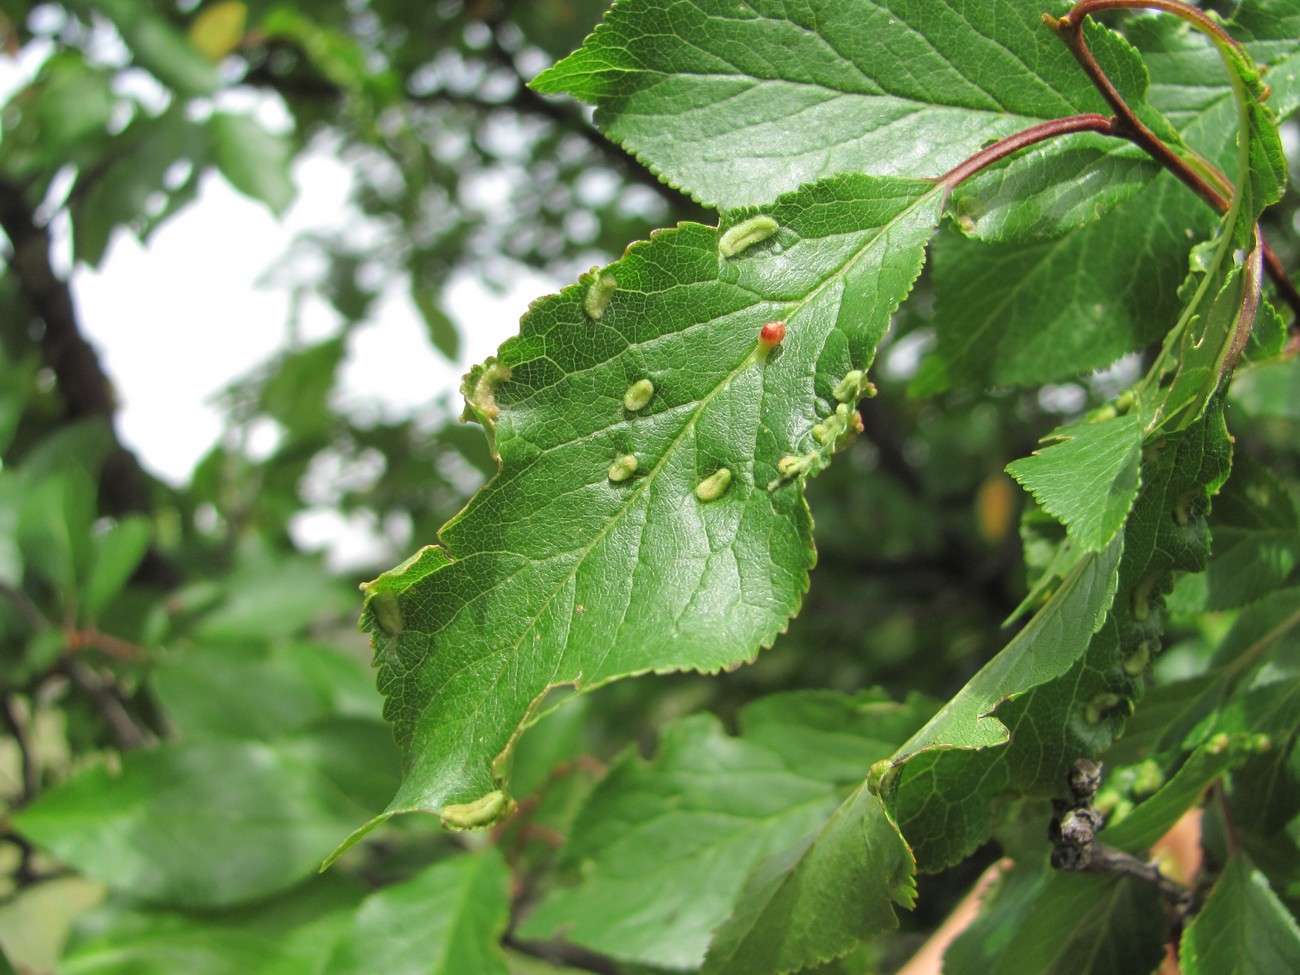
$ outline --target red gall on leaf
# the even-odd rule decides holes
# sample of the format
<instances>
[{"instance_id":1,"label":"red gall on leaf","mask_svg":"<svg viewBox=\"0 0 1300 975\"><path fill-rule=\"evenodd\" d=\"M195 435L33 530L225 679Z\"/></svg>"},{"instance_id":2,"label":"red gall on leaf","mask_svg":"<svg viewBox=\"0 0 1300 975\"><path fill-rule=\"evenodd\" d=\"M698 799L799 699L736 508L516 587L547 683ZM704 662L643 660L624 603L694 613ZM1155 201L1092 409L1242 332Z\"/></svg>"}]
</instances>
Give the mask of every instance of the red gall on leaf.
<instances>
[{"instance_id":1,"label":"red gall on leaf","mask_svg":"<svg viewBox=\"0 0 1300 975\"><path fill-rule=\"evenodd\" d=\"M765 324L760 331L760 344L765 350L769 350L782 342L786 333L786 325L782 322L776 321Z\"/></svg>"}]
</instances>

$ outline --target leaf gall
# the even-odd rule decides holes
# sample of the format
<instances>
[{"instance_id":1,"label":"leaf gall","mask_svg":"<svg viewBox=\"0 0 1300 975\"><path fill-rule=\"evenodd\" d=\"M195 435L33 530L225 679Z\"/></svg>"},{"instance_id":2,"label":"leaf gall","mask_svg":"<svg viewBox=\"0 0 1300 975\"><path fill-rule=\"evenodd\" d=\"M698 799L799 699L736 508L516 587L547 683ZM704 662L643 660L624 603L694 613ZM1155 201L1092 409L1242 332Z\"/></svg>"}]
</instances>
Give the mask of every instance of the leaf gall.
<instances>
[{"instance_id":1,"label":"leaf gall","mask_svg":"<svg viewBox=\"0 0 1300 975\"><path fill-rule=\"evenodd\" d=\"M628 480L638 470L639 462L634 454L624 454L616 458L608 469L608 477L611 482L618 483Z\"/></svg>"},{"instance_id":2,"label":"leaf gall","mask_svg":"<svg viewBox=\"0 0 1300 975\"><path fill-rule=\"evenodd\" d=\"M623 403L625 409L630 412L636 412L646 407L653 397L655 390L653 383L648 379L641 379L629 386L624 396Z\"/></svg>"},{"instance_id":3,"label":"leaf gall","mask_svg":"<svg viewBox=\"0 0 1300 975\"><path fill-rule=\"evenodd\" d=\"M731 470L725 468L721 468L699 483L694 490L698 499L703 502L709 502L720 498L729 488L732 478Z\"/></svg>"},{"instance_id":4,"label":"leaf gall","mask_svg":"<svg viewBox=\"0 0 1300 975\"><path fill-rule=\"evenodd\" d=\"M594 321L599 321L605 312L607 304L618 288L618 283L615 277L609 274L602 274L595 277L588 287L583 301L585 314Z\"/></svg>"},{"instance_id":5,"label":"leaf gall","mask_svg":"<svg viewBox=\"0 0 1300 975\"><path fill-rule=\"evenodd\" d=\"M773 217L760 214L743 221L724 232L719 239L719 252L723 258L731 258L739 255L749 248L766 240L774 235L779 230L779 224Z\"/></svg>"}]
</instances>

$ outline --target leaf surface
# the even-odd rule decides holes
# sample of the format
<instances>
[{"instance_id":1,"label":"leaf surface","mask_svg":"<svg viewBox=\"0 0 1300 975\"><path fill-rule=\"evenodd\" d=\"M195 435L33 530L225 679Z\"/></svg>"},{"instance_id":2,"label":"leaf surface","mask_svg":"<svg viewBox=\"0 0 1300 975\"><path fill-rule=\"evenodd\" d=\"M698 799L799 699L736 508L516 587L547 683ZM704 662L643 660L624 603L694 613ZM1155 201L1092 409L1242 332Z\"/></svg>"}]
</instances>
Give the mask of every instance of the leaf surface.
<instances>
[{"instance_id":1,"label":"leaf surface","mask_svg":"<svg viewBox=\"0 0 1300 975\"><path fill-rule=\"evenodd\" d=\"M1041 507L1062 522L1075 542L1086 551L1101 551L1122 528L1137 496L1142 442L1141 418L1136 414L1127 414L1100 421L1078 423L1053 431L1045 440L1056 441L1032 456L1009 464L1006 470L1035 497Z\"/></svg>"},{"instance_id":2,"label":"leaf surface","mask_svg":"<svg viewBox=\"0 0 1300 975\"><path fill-rule=\"evenodd\" d=\"M306 972L320 972L364 892L358 882L336 874L315 879L287 894L253 906L195 913L127 906L112 902L79 920L80 935L58 967L61 975L117 975L128 970L133 975L233 975L301 975Z\"/></svg>"},{"instance_id":3,"label":"leaf surface","mask_svg":"<svg viewBox=\"0 0 1300 975\"><path fill-rule=\"evenodd\" d=\"M915 899L914 858L881 802L864 784L857 789L808 842L760 862L746 884L733 913L715 933L701 975L773 975L797 971L848 953L862 941L898 926L895 905L911 908Z\"/></svg>"},{"instance_id":4,"label":"leaf surface","mask_svg":"<svg viewBox=\"0 0 1300 975\"><path fill-rule=\"evenodd\" d=\"M1041 121L1106 108L1065 48L1040 19L1044 7L1003 0L938 5L920 0L815 0L795 5L768 0L743 4L719 0L671 4L621 0L576 53L538 76L532 86L545 93L565 92L597 106L596 124L664 179L708 204L729 207L759 203L805 183L843 172L920 176L938 176L990 141Z\"/></svg>"},{"instance_id":5,"label":"leaf surface","mask_svg":"<svg viewBox=\"0 0 1300 975\"><path fill-rule=\"evenodd\" d=\"M223 906L282 890L312 874L358 807L349 803L321 769L288 751L254 741L173 742L150 750L126 754L116 775L101 767L89 769L46 793L14 817L15 829L69 865L140 899L190 906Z\"/></svg>"},{"instance_id":6,"label":"leaf surface","mask_svg":"<svg viewBox=\"0 0 1300 975\"><path fill-rule=\"evenodd\" d=\"M629 674L680 669L714 670L747 660L775 638L798 607L814 556L801 478L777 468L783 457L805 458L814 472L851 428L851 407L834 396L848 372L867 368L892 313L914 282L942 202L942 188L922 181L854 177L832 180L781 199L765 215L725 214L723 232L689 223L638 245L587 283L534 303L517 336L467 378L467 412L488 426L502 470L441 533L441 543L370 584L363 626L373 631L380 686L406 758L404 783L386 814L484 801L505 784L498 766L541 695L561 683L588 689ZM786 323L784 340L768 352L759 344L760 329L774 319ZM776 229L737 252L733 242L756 227Z\"/></svg>"},{"instance_id":7,"label":"leaf surface","mask_svg":"<svg viewBox=\"0 0 1300 975\"><path fill-rule=\"evenodd\" d=\"M1271 889L1266 879L1243 854L1231 858L1201 911L1186 930L1181 941L1180 961L1184 975L1271 975L1275 973L1300 971L1300 929L1286 907Z\"/></svg>"},{"instance_id":8,"label":"leaf surface","mask_svg":"<svg viewBox=\"0 0 1300 975\"><path fill-rule=\"evenodd\" d=\"M339 944L327 969L330 975L368 975L379 971L389 975L505 975L507 969L499 944L508 919L510 874L499 853L491 847L479 853L462 855L433 865L408 881L389 886L365 898Z\"/></svg>"},{"instance_id":9,"label":"leaf surface","mask_svg":"<svg viewBox=\"0 0 1300 975\"><path fill-rule=\"evenodd\" d=\"M1144 488L1122 534L1101 554L1085 554L1043 609L898 755L884 782L888 802L924 870L956 863L985 840L993 827L999 794L1058 795L1075 758L1099 754L1123 730L1125 718L1142 692L1144 672L1159 649L1163 622L1163 594L1171 586L1173 571L1202 571L1208 559L1207 500L1227 475L1231 448L1219 408L1188 430L1168 437L1150 453L1143 470ZM1103 601L1089 593L1114 572L1102 572L1101 559L1119 559L1120 548L1124 556ZM1065 604L1049 616L1056 624L1047 628L1040 622L1059 599ZM1096 582L1081 586L1079 573L1091 566ZM1091 614L1100 605L1104 621ZM1077 619L1067 630L1062 622Z\"/></svg>"},{"instance_id":10,"label":"leaf surface","mask_svg":"<svg viewBox=\"0 0 1300 975\"><path fill-rule=\"evenodd\" d=\"M860 782L871 762L887 756L927 715L931 705L919 700L899 705L878 691L851 696L824 691L770 695L742 710L739 737L727 736L712 715L686 717L666 729L653 762L645 763L632 749L619 760L588 801L574 827L564 857L582 878L577 885L550 893L520 931L526 937L547 937L556 933L612 957L668 968L695 968L702 962L714 928L728 917L751 869L764 857L788 850L819 829L839 804L846 789ZM690 891L690 910L683 910L682 891Z\"/></svg>"},{"instance_id":11,"label":"leaf surface","mask_svg":"<svg viewBox=\"0 0 1300 975\"><path fill-rule=\"evenodd\" d=\"M1192 245L1213 231L1215 213L1170 174L1164 172L1099 219L1056 239L982 245L949 233L936 240L934 260L936 346L912 381L911 392L930 396L956 386L1030 385L1069 378L1106 365L1161 338L1176 322L1183 303L1176 295ZM1219 56L1199 35L1181 28L1173 17L1132 20L1125 30L1142 53L1152 81L1146 99L1177 131L1177 137L1230 173L1237 173L1235 102ZM1298 73L1293 66L1300 47L1286 19L1262 17L1253 22L1261 38L1248 49L1269 72L1270 83ZM1289 95L1271 97L1267 104L1279 112L1293 109Z\"/></svg>"}]
</instances>

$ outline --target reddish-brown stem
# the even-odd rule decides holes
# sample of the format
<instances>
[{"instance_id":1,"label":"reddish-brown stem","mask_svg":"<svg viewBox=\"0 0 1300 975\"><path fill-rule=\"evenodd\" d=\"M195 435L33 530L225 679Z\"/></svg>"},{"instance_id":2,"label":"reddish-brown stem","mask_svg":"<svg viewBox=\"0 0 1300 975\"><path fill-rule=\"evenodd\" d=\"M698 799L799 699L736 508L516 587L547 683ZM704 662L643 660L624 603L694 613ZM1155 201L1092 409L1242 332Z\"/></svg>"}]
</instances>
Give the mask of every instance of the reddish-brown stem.
<instances>
[{"instance_id":1,"label":"reddish-brown stem","mask_svg":"<svg viewBox=\"0 0 1300 975\"><path fill-rule=\"evenodd\" d=\"M1083 16L1075 13L1089 1L1085 0L1066 16L1058 20L1046 14L1043 19L1059 33L1071 52L1116 116L1114 133L1129 139L1140 147L1176 176L1206 202L1220 212L1226 210L1227 202L1144 124L1140 121L1093 57L1082 33Z\"/></svg>"},{"instance_id":2,"label":"reddish-brown stem","mask_svg":"<svg viewBox=\"0 0 1300 975\"><path fill-rule=\"evenodd\" d=\"M1120 9L1152 9L1167 12L1196 25L1205 32L1213 35L1227 45L1240 49L1239 44L1212 18L1202 10L1180 0L1080 0L1060 22L1081 22L1085 15L1098 11Z\"/></svg>"},{"instance_id":3,"label":"reddish-brown stem","mask_svg":"<svg viewBox=\"0 0 1300 975\"><path fill-rule=\"evenodd\" d=\"M1167 12L1191 22L1233 48L1240 47L1219 25L1202 11L1178 0L1081 0L1061 19L1044 14L1044 21L1058 33L1116 116L1112 134L1127 138L1145 151L1219 213L1227 212L1229 201L1207 182L1139 120L1093 57L1082 33L1083 20L1089 13L1110 9L1154 9ZM1300 325L1300 294L1274 251L1261 236L1264 262L1268 274L1279 294L1296 316L1296 323ZM1222 185L1231 188L1226 177L1219 176Z\"/></svg>"},{"instance_id":4,"label":"reddish-brown stem","mask_svg":"<svg viewBox=\"0 0 1300 975\"><path fill-rule=\"evenodd\" d=\"M934 180L950 191L963 181L985 168L1020 150L1054 137L1077 132L1092 131L1107 135L1114 135L1115 120L1096 114L1081 114L1037 124L998 141L980 150L943 175Z\"/></svg>"},{"instance_id":5,"label":"reddish-brown stem","mask_svg":"<svg viewBox=\"0 0 1300 975\"><path fill-rule=\"evenodd\" d=\"M97 649L109 656L121 661L127 661L144 659L146 655L142 649L134 644L100 631L93 627L78 630L74 629L66 632L65 637L68 649L74 651L90 648Z\"/></svg>"}]
</instances>

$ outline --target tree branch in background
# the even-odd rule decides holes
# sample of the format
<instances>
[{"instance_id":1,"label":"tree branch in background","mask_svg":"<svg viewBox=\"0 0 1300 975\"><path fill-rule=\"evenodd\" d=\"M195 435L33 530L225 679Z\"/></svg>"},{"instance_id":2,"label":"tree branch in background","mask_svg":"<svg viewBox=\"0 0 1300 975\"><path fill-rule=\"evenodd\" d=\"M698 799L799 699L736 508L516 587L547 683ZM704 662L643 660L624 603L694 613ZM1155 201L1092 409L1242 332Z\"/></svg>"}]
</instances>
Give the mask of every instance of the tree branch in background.
<instances>
[{"instance_id":1,"label":"tree branch in background","mask_svg":"<svg viewBox=\"0 0 1300 975\"><path fill-rule=\"evenodd\" d=\"M118 439L114 422L116 409L111 384L94 349L83 336L70 287L54 270L50 260L51 240L48 231L37 222L22 185L0 176L0 226L12 245L10 264L21 289L43 324L40 345L42 361L54 373L69 421L101 417L109 428L112 444L100 477L100 495L105 513L115 516L151 513L152 507L146 478L136 457ZM179 582L175 570L151 547L137 573L136 580L167 588Z\"/></svg>"},{"instance_id":2,"label":"tree branch in background","mask_svg":"<svg viewBox=\"0 0 1300 975\"><path fill-rule=\"evenodd\" d=\"M65 675L76 689L85 695L111 732L116 743L123 750L135 749L152 743L156 740L153 734L139 724L127 709L116 684L103 678L81 660L66 654L60 662L59 671Z\"/></svg>"}]
</instances>

